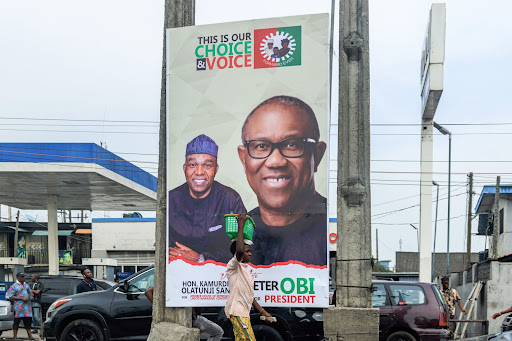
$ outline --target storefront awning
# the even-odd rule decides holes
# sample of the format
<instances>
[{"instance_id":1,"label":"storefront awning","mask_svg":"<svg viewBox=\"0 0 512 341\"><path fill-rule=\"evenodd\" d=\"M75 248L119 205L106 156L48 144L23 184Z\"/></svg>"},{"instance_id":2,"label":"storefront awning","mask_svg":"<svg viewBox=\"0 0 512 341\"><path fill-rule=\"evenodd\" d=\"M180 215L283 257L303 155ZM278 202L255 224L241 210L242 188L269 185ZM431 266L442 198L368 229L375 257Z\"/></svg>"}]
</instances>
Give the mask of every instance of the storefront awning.
<instances>
[{"instance_id":1,"label":"storefront awning","mask_svg":"<svg viewBox=\"0 0 512 341\"><path fill-rule=\"evenodd\" d=\"M58 232L58 236L70 236L73 232L73 230L59 230ZM38 230L40 231L35 231L31 234L34 236L46 236L48 235L48 231L44 230Z\"/></svg>"}]
</instances>

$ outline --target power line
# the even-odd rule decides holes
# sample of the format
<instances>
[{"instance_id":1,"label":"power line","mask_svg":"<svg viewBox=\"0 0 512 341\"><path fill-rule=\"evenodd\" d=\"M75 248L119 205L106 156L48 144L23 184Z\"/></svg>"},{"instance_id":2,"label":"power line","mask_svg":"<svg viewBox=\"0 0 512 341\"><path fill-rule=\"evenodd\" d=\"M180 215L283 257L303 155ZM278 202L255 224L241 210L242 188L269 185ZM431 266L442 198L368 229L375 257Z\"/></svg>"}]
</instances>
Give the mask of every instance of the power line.
<instances>
[{"instance_id":1,"label":"power line","mask_svg":"<svg viewBox=\"0 0 512 341\"><path fill-rule=\"evenodd\" d=\"M103 132L99 131L76 130L49 130L43 129L45 130L31 129L22 129L0 128L1 131L22 131L43 132L51 132L72 133L96 133L100 134ZM132 134L153 135L157 135L160 133L156 132L143 132L137 131L133 132L123 131L106 131L103 133L116 134Z\"/></svg>"},{"instance_id":2,"label":"power line","mask_svg":"<svg viewBox=\"0 0 512 341\"><path fill-rule=\"evenodd\" d=\"M19 117L12 117L17 114L13 114L13 116L7 117L0 117L0 119L11 120L19 120L42 121L58 121L81 122L100 122L123 123L147 123L158 124L161 122L157 121L135 120L114 120L92 119L80 119L58 118L41 118Z\"/></svg>"}]
</instances>

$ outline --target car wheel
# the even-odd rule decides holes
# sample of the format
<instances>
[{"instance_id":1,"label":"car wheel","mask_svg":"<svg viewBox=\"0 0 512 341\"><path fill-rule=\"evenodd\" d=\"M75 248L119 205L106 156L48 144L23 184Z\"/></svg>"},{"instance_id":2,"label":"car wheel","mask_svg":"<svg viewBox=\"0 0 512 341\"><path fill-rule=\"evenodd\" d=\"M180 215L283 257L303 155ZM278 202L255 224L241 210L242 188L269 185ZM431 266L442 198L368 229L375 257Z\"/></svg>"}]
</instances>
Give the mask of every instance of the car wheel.
<instances>
[{"instance_id":1,"label":"car wheel","mask_svg":"<svg viewBox=\"0 0 512 341\"><path fill-rule=\"evenodd\" d=\"M255 325L253 328L254 333L256 338L256 340L261 341L285 341L284 340L278 331L271 327L264 325Z\"/></svg>"},{"instance_id":2,"label":"car wheel","mask_svg":"<svg viewBox=\"0 0 512 341\"><path fill-rule=\"evenodd\" d=\"M82 319L77 320L73 321L66 326L63 331L60 338L61 341L103 341L104 339L103 335L99 326L94 322L90 320Z\"/></svg>"},{"instance_id":3,"label":"car wheel","mask_svg":"<svg viewBox=\"0 0 512 341\"><path fill-rule=\"evenodd\" d=\"M390 335L386 340L387 341L417 341L417 339L412 335L411 334L404 331L399 331Z\"/></svg>"}]
</instances>

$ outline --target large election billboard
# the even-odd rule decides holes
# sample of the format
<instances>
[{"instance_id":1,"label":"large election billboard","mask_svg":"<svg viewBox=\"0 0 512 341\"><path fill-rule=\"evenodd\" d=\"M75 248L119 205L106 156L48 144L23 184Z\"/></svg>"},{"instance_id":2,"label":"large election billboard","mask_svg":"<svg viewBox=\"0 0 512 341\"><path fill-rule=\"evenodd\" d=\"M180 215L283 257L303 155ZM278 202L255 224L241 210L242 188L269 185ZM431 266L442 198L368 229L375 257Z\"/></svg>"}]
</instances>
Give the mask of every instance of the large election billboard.
<instances>
[{"instance_id":1,"label":"large election billboard","mask_svg":"<svg viewBox=\"0 0 512 341\"><path fill-rule=\"evenodd\" d=\"M307 15L170 29L166 31L167 55L167 234L166 305L173 307L196 306L224 306L229 294L225 266L234 255L229 251L232 242L225 231L224 214L247 212L255 222L251 262L247 265L255 280L255 298L264 306L326 307L328 303L328 219L327 215L329 94L328 89L328 14Z\"/></svg>"}]
</instances>

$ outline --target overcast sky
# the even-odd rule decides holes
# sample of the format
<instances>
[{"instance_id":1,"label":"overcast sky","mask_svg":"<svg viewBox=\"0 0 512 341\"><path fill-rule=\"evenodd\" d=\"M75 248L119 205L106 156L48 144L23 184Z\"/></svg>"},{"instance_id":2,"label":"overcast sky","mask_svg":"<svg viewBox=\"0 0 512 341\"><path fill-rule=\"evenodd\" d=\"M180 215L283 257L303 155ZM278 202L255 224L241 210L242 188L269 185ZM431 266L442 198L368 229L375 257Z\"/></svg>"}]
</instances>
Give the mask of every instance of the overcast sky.
<instances>
[{"instance_id":1,"label":"overcast sky","mask_svg":"<svg viewBox=\"0 0 512 341\"><path fill-rule=\"evenodd\" d=\"M52 1L0 1L0 142L103 142L115 153L156 175L158 146L158 129L163 31L163 1ZM446 126L453 134L451 251L463 251L466 244L466 173L475 172L475 203L484 184L495 184L495 173L502 174L502 184L512 182L511 158L507 152L512 118L507 115L510 93L512 93L510 64L512 48L510 43L512 3L504 1L448 0L444 91L435 118L441 124L466 123L477 124L470 126ZM389 0L370 0L371 124L420 124L420 54L431 1ZM379 259L394 259L394 252L400 249L407 251L417 251L416 231L408 224L419 224L419 182L420 126L380 126L372 125L372 231L379 229ZM281 16L330 12L331 1L273 1L197 0L196 5L196 25ZM434 169L438 173L433 177L440 185L440 198L446 198L447 182L448 137L436 134L434 141ZM440 200L437 251L446 252L446 200ZM484 237L473 237L473 252L484 250ZM40 211L38 220L45 220L45 213ZM497 125L478 125L483 123L501 123ZM104 215L93 211L93 217ZM331 149L331 159L337 152ZM7 216L4 206L1 216Z\"/></svg>"}]
</instances>

